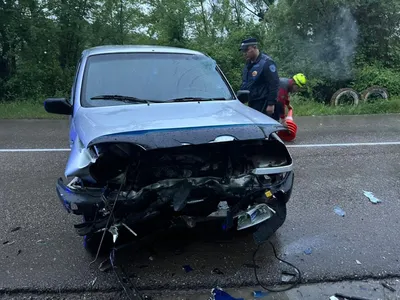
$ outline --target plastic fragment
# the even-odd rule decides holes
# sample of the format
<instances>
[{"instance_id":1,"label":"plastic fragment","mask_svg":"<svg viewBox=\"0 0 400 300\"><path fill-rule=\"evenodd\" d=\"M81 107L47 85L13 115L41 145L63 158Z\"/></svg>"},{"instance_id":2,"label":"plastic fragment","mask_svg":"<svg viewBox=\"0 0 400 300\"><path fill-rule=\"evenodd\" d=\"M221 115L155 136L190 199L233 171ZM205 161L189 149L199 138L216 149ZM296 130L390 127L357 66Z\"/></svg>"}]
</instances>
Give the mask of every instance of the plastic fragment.
<instances>
[{"instance_id":1,"label":"plastic fragment","mask_svg":"<svg viewBox=\"0 0 400 300\"><path fill-rule=\"evenodd\" d=\"M268 295L269 294L268 292L258 291L254 291L253 294L254 298L262 298Z\"/></svg>"},{"instance_id":2,"label":"plastic fragment","mask_svg":"<svg viewBox=\"0 0 400 300\"><path fill-rule=\"evenodd\" d=\"M294 277L293 275L289 275L283 274L281 278L281 281L284 282L290 282Z\"/></svg>"},{"instance_id":3,"label":"plastic fragment","mask_svg":"<svg viewBox=\"0 0 400 300\"><path fill-rule=\"evenodd\" d=\"M17 226L19 227L16 227L12 229L11 228L11 232L15 232L21 229L21 227Z\"/></svg>"},{"instance_id":4,"label":"plastic fragment","mask_svg":"<svg viewBox=\"0 0 400 300\"><path fill-rule=\"evenodd\" d=\"M35 243L41 244L45 244L46 242L43 240L39 240Z\"/></svg>"},{"instance_id":5,"label":"plastic fragment","mask_svg":"<svg viewBox=\"0 0 400 300\"><path fill-rule=\"evenodd\" d=\"M344 217L346 213L338 206L337 205L334 209L334 212L338 215L342 217Z\"/></svg>"},{"instance_id":6,"label":"plastic fragment","mask_svg":"<svg viewBox=\"0 0 400 300\"><path fill-rule=\"evenodd\" d=\"M312 253L312 249L310 248L306 248L308 249L304 250L304 253L307 255L311 255Z\"/></svg>"},{"instance_id":7,"label":"plastic fragment","mask_svg":"<svg viewBox=\"0 0 400 300\"><path fill-rule=\"evenodd\" d=\"M333 296L343 298L349 300L369 300L369 299L353 296L349 296L338 293L334 293L336 294Z\"/></svg>"},{"instance_id":8,"label":"plastic fragment","mask_svg":"<svg viewBox=\"0 0 400 300\"><path fill-rule=\"evenodd\" d=\"M361 262L358 260L356 260L356 263L359 265L361 265Z\"/></svg>"},{"instance_id":9,"label":"plastic fragment","mask_svg":"<svg viewBox=\"0 0 400 300\"><path fill-rule=\"evenodd\" d=\"M11 241L7 241L3 242L3 245L11 245L15 243L15 241L9 242Z\"/></svg>"},{"instance_id":10,"label":"plastic fragment","mask_svg":"<svg viewBox=\"0 0 400 300\"><path fill-rule=\"evenodd\" d=\"M388 289L393 292L396 292L396 289L395 289L386 283L381 283L383 287L384 287Z\"/></svg>"},{"instance_id":11,"label":"plastic fragment","mask_svg":"<svg viewBox=\"0 0 400 300\"><path fill-rule=\"evenodd\" d=\"M211 290L211 294L212 296L208 299L211 300L245 300L242 298L235 298L230 295L224 291L220 288L214 288Z\"/></svg>"},{"instance_id":12,"label":"plastic fragment","mask_svg":"<svg viewBox=\"0 0 400 300\"><path fill-rule=\"evenodd\" d=\"M193 271L193 269L189 266L191 265L184 265L182 268L184 269L186 273Z\"/></svg>"},{"instance_id":13,"label":"plastic fragment","mask_svg":"<svg viewBox=\"0 0 400 300\"><path fill-rule=\"evenodd\" d=\"M90 286L93 287L97 280L97 277L95 277L93 281L90 282Z\"/></svg>"},{"instance_id":14,"label":"plastic fragment","mask_svg":"<svg viewBox=\"0 0 400 300\"><path fill-rule=\"evenodd\" d=\"M112 234L113 239L113 243L115 244L119 234L118 231L118 227L114 225L112 226L107 230Z\"/></svg>"},{"instance_id":15,"label":"plastic fragment","mask_svg":"<svg viewBox=\"0 0 400 300\"><path fill-rule=\"evenodd\" d=\"M333 300L339 300L337 297L333 296L332 296L328 299Z\"/></svg>"},{"instance_id":16,"label":"plastic fragment","mask_svg":"<svg viewBox=\"0 0 400 300\"><path fill-rule=\"evenodd\" d=\"M374 196L373 193L367 191L363 191L365 196L371 201L369 202L375 203L373 204L381 203L382 201Z\"/></svg>"}]
</instances>

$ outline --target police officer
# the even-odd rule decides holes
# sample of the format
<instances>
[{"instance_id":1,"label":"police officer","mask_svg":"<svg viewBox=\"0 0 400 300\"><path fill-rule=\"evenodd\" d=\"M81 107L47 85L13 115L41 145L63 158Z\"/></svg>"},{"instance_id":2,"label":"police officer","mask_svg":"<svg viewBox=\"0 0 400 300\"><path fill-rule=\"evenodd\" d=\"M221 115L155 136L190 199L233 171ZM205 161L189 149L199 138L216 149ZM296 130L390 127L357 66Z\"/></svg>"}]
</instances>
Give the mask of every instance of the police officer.
<instances>
[{"instance_id":1,"label":"police officer","mask_svg":"<svg viewBox=\"0 0 400 300\"><path fill-rule=\"evenodd\" d=\"M277 98L279 86L279 78L275 62L270 57L264 53L261 53L258 47L258 41L254 38L250 38L242 41L239 51L242 51L246 60L246 64L243 70L242 79L241 90L249 90L250 92L248 106L270 116L279 122L280 113L281 109L276 109L275 105L281 105L277 102Z\"/></svg>"}]
</instances>

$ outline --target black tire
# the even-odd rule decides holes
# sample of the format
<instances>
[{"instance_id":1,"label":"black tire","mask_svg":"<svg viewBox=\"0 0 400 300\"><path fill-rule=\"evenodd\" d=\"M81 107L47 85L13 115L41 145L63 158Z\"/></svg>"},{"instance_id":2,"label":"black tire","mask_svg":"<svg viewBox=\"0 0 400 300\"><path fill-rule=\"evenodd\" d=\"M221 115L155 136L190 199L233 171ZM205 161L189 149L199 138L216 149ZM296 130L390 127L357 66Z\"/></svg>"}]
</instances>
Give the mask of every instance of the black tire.
<instances>
[{"instance_id":1,"label":"black tire","mask_svg":"<svg viewBox=\"0 0 400 300\"><path fill-rule=\"evenodd\" d=\"M363 102L368 102L369 98L373 95L377 95L384 100L388 100L389 96L387 89L379 86L373 86L364 90L361 94L361 98Z\"/></svg>"},{"instance_id":2,"label":"black tire","mask_svg":"<svg viewBox=\"0 0 400 300\"><path fill-rule=\"evenodd\" d=\"M359 103L360 98L358 93L353 89L349 88L342 88L335 92L331 98L331 106L338 106L340 102L340 98L344 96L350 96L353 100L353 104L351 105L357 106Z\"/></svg>"}]
</instances>

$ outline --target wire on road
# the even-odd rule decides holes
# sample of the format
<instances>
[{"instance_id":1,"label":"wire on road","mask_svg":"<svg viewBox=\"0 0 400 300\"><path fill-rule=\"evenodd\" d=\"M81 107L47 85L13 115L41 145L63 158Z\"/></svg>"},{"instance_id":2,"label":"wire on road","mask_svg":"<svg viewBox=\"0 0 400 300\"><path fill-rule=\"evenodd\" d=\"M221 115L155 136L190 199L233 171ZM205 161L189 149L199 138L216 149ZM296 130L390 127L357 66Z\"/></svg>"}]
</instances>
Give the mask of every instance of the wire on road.
<instances>
[{"instance_id":1,"label":"wire on road","mask_svg":"<svg viewBox=\"0 0 400 300\"><path fill-rule=\"evenodd\" d=\"M254 251L253 256L253 266L256 280L259 285L264 289L270 292L281 292L289 290L293 288L298 285L301 281L301 273L299 269L297 267L290 263L278 257L274 246L269 240L269 243L271 246L273 250L275 258L284 263L294 268L298 274L298 276L295 282L290 285L289 287L278 289L273 289L265 287L259 280L257 273L257 266L255 261L255 257L261 245L258 245L256 250Z\"/></svg>"}]
</instances>

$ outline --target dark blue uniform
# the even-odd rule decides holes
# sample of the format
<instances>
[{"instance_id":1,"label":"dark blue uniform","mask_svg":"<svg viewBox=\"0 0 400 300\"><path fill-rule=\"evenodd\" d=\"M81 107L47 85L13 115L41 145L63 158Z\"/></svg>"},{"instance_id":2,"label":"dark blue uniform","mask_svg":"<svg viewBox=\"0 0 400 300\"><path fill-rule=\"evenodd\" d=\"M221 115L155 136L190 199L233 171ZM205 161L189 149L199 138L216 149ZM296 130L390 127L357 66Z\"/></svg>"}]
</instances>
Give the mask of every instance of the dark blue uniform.
<instances>
[{"instance_id":1,"label":"dark blue uniform","mask_svg":"<svg viewBox=\"0 0 400 300\"><path fill-rule=\"evenodd\" d=\"M248 62L243 69L241 90L250 90L250 95L249 106L263 113L266 113L266 109L268 105L273 105L277 106L277 99L279 87L279 78L275 62L267 55L261 52L260 54L254 63ZM279 115L277 107L275 107L275 111L272 116L275 120L279 120Z\"/></svg>"}]
</instances>

